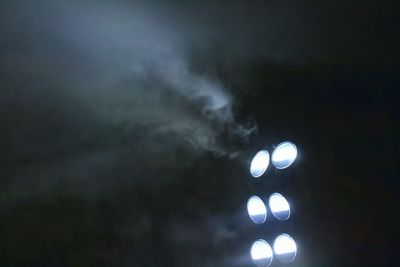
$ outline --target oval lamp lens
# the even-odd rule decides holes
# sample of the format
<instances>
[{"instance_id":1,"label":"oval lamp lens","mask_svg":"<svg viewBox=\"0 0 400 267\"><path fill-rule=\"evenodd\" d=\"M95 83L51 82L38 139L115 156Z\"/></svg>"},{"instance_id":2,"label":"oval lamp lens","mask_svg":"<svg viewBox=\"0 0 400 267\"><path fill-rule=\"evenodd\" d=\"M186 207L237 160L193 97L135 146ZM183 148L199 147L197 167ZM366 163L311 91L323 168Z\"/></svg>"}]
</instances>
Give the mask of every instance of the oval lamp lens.
<instances>
[{"instance_id":1,"label":"oval lamp lens","mask_svg":"<svg viewBox=\"0 0 400 267\"><path fill-rule=\"evenodd\" d=\"M260 151L256 153L251 162L250 168L250 172L253 177L257 178L264 174L267 169L269 165L270 157L269 152L266 150L260 150Z\"/></svg>"},{"instance_id":2,"label":"oval lamp lens","mask_svg":"<svg viewBox=\"0 0 400 267\"><path fill-rule=\"evenodd\" d=\"M285 197L278 193L274 193L270 196L268 204L273 215L279 220L288 220L290 216L290 206L288 202Z\"/></svg>"},{"instance_id":3,"label":"oval lamp lens","mask_svg":"<svg viewBox=\"0 0 400 267\"><path fill-rule=\"evenodd\" d=\"M270 245L264 240L260 239L259 239L252 244L250 252L253 262L259 267L267 267L271 265L273 258L273 252Z\"/></svg>"},{"instance_id":4,"label":"oval lamp lens","mask_svg":"<svg viewBox=\"0 0 400 267\"><path fill-rule=\"evenodd\" d=\"M297 253L297 246L293 238L286 234L280 234L275 240L273 245L273 249L276 256L281 262L286 263L292 262L295 258Z\"/></svg>"},{"instance_id":5,"label":"oval lamp lens","mask_svg":"<svg viewBox=\"0 0 400 267\"><path fill-rule=\"evenodd\" d=\"M295 145L291 142L287 141L279 144L274 150L272 154L271 160L273 165L278 169L284 169L290 166L295 160L297 156L297 149Z\"/></svg>"},{"instance_id":6,"label":"oval lamp lens","mask_svg":"<svg viewBox=\"0 0 400 267\"><path fill-rule=\"evenodd\" d=\"M265 222L266 220L267 214L267 210L266 206L262 200L258 197L257 196L254 196L250 197L247 203L247 208L248 214L252 221L256 224L261 224Z\"/></svg>"}]
</instances>

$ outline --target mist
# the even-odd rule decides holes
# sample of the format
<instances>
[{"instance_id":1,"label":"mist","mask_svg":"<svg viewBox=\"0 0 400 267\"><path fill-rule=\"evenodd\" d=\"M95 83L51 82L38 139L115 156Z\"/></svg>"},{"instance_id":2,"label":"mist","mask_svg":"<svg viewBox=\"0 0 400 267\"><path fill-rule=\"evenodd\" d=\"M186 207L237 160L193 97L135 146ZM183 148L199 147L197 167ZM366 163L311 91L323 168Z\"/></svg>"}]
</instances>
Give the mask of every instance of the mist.
<instances>
[{"instance_id":1,"label":"mist","mask_svg":"<svg viewBox=\"0 0 400 267\"><path fill-rule=\"evenodd\" d=\"M186 17L184 10L172 9L167 5L123 1L112 3L104 1L93 5L88 1L43 1L39 4L22 1L14 1L3 7L2 18L5 22L1 29L5 38L1 41L2 54L0 68L2 74L3 92L0 104L6 112L1 115L2 127L0 156L6 167L3 173L1 201L2 213L6 213L21 203L29 203L34 199L46 199L53 202L61 192L75 192L88 198L101 199L126 188L158 188L175 181L195 165L205 155L217 158L233 159L242 150L250 135L256 131L256 125L249 120L236 121L235 116L235 105L240 102L235 100L233 91L220 79L216 66L213 33L204 34L209 25ZM201 32L204 38L198 39Z\"/></svg>"}]
</instances>

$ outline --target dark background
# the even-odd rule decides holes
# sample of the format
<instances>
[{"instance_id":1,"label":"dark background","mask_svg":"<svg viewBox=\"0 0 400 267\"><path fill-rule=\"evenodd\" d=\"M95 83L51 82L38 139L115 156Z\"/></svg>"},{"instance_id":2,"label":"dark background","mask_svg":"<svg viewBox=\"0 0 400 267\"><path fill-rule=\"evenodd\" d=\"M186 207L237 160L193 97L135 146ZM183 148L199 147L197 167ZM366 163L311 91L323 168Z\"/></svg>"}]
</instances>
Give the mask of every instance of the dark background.
<instances>
[{"instance_id":1,"label":"dark background","mask_svg":"<svg viewBox=\"0 0 400 267\"><path fill-rule=\"evenodd\" d=\"M0 169L0 266L62 267L69 266L253 266L248 254L253 239L264 238L271 243L276 234L286 232L296 239L299 251L296 260L287 266L399 266L398 250L400 218L399 190L400 128L398 63L400 42L397 1L350 1L153 1L1 1L0 6ZM270 167L262 178L254 179L248 174L249 160L259 148L270 150L283 140L292 140L299 148L299 157L290 168L278 171ZM284 194L291 202L292 216L289 221L278 223L270 216L262 226L253 225L245 213L248 196L255 194L266 197L275 190Z\"/></svg>"}]
</instances>

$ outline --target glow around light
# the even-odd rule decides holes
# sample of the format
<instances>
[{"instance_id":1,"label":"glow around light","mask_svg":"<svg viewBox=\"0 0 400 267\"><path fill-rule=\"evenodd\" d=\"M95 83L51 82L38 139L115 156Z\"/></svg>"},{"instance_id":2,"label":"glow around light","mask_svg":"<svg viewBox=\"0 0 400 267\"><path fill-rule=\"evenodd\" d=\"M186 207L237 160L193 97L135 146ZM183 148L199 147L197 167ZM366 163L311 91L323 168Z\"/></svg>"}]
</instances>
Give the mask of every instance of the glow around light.
<instances>
[{"instance_id":1,"label":"glow around light","mask_svg":"<svg viewBox=\"0 0 400 267\"><path fill-rule=\"evenodd\" d=\"M280 234L275 240L273 245L273 249L276 256L281 262L286 263L292 262L296 256L297 252L297 246L293 238L286 234Z\"/></svg>"},{"instance_id":2,"label":"glow around light","mask_svg":"<svg viewBox=\"0 0 400 267\"><path fill-rule=\"evenodd\" d=\"M273 193L270 197L268 202L270 209L272 213L277 219L281 220L285 220L289 219L290 215L290 206L288 202L281 194L277 193Z\"/></svg>"},{"instance_id":3,"label":"glow around light","mask_svg":"<svg viewBox=\"0 0 400 267\"><path fill-rule=\"evenodd\" d=\"M253 197L250 197L247 203L247 209L249 216L253 222L257 224L261 224L265 222L267 215L267 210L266 206L262 200L260 198L256 196L251 196Z\"/></svg>"},{"instance_id":4,"label":"glow around light","mask_svg":"<svg viewBox=\"0 0 400 267\"><path fill-rule=\"evenodd\" d=\"M269 165L270 157L269 152L266 150L260 150L260 151L256 153L251 162L250 168L250 172L252 176L256 178L259 177L264 174L267 169Z\"/></svg>"},{"instance_id":5,"label":"glow around light","mask_svg":"<svg viewBox=\"0 0 400 267\"><path fill-rule=\"evenodd\" d=\"M264 267L270 266L272 262L273 258L273 252L270 245L264 240L260 239L259 239L252 244L250 252L252 260L257 266Z\"/></svg>"},{"instance_id":6,"label":"glow around light","mask_svg":"<svg viewBox=\"0 0 400 267\"><path fill-rule=\"evenodd\" d=\"M279 144L274 150L272 154L271 160L273 165L278 169L284 169L290 166L295 160L297 156L297 149L295 145L291 142L287 141Z\"/></svg>"}]
</instances>

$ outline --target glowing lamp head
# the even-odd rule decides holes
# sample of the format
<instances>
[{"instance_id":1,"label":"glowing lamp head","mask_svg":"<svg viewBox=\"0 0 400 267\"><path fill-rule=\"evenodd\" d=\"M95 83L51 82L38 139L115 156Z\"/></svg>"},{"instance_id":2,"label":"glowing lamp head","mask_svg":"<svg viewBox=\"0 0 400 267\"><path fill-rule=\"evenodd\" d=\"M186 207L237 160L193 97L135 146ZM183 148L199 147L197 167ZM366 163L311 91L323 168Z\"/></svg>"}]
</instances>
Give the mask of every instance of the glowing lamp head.
<instances>
[{"instance_id":1,"label":"glowing lamp head","mask_svg":"<svg viewBox=\"0 0 400 267\"><path fill-rule=\"evenodd\" d=\"M257 266L262 267L267 267L271 265L273 258L273 252L271 247L265 240L259 239L252 244L250 251L251 257L253 261Z\"/></svg>"},{"instance_id":2,"label":"glowing lamp head","mask_svg":"<svg viewBox=\"0 0 400 267\"><path fill-rule=\"evenodd\" d=\"M292 262L295 258L297 253L297 246L293 238L286 234L280 234L275 240L273 245L273 249L276 256L281 262L286 263Z\"/></svg>"},{"instance_id":3,"label":"glowing lamp head","mask_svg":"<svg viewBox=\"0 0 400 267\"><path fill-rule=\"evenodd\" d=\"M290 166L295 160L297 156L297 149L295 145L291 142L287 141L279 144L274 150L272 154L271 160L273 165L278 169L284 169Z\"/></svg>"},{"instance_id":4,"label":"glowing lamp head","mask_svg":"<svg viewBox=\"0 0 400 267\"><path fill-rule=\"evenodd\" d=\"M250 165L250 172L253 177L257 178L264 174L267 169L269 165L270 157L269 152L266 150L260 150L260 151L256 153L256 154L253 158Z\"/></svg>"},{"instance_id":5,"label":"glowing lamp head","mask_svg":"<svg viewBox=\"0 0 400 267\"><path fill-rule=\"evenodd\" d=\"M279 220L288 220L290 216L290 206L287 200L281 194L277 193L274 193L270 196L268 204L273 215Z\"/></svg>"},{"instance_id":6,"label":"glowing lamp head","mask_svg":"<svg viewBox=\"0 0 400 267\"><path fill-rule=\"evenodd\" d=\"M247 209L249 216L254 223L257 224L261 224L265 222L267 215L267 210L266 206L262 200L258 197L257 196L253 196L251 197L250 197L247 203Z\"/></svg>"}]
</instances>

